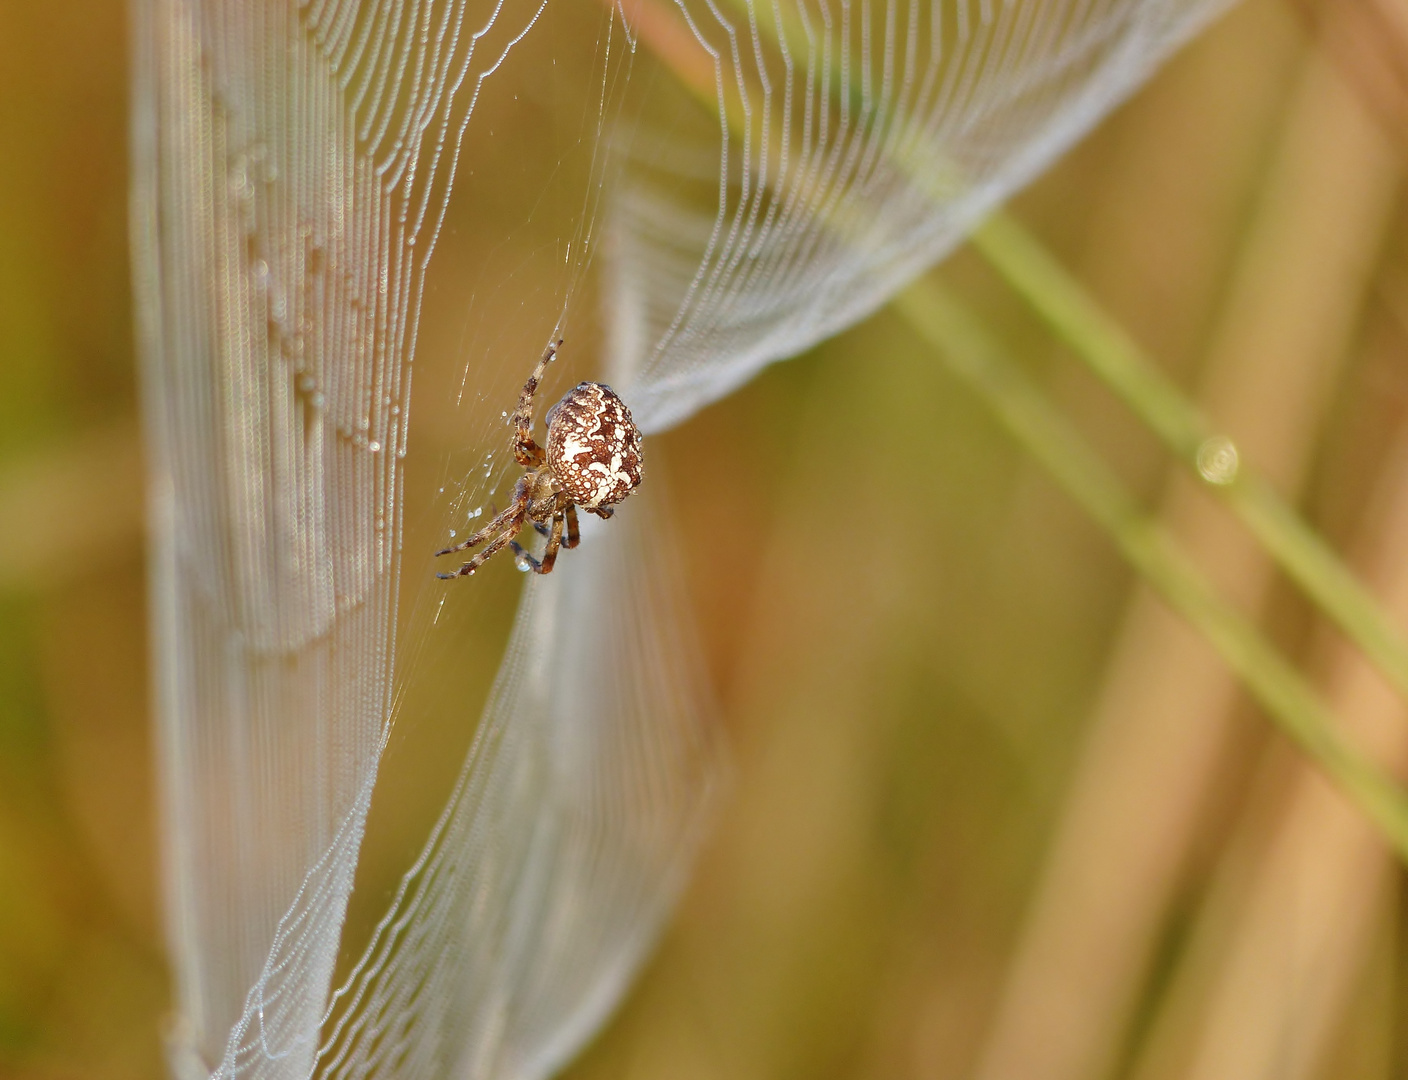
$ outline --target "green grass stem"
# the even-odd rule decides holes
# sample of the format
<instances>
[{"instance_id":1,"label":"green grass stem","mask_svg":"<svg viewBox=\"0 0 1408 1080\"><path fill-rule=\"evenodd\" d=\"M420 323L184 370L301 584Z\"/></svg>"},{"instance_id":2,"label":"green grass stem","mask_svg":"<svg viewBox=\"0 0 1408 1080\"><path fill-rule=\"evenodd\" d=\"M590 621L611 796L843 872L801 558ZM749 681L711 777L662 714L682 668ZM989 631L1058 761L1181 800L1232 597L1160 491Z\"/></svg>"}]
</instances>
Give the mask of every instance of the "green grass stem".
<instances>
[{"instance_id":1,"label":"green grass stem","mask_svg":"<svg viewBox=\"0 0 1408 1080\"><path fill-rule=\"evenodd\" d=\"M1320 536L1304 522L1271 485L1239 454L1230 469L1219 470L1208 462L1207 450L1235 446L1234 441L1216 432L1206 417L1064 268L1029 232L1009 215L997 212L971 236L972 244L1090 370L1120 397L1191 472L1222 498L1294 582L1320 607L1382 672L1402 696L1408 697L1408 641L1368 590Z\"/></svg>"},{"instance_id":2,"label":"green grass stem","mask_svg":"<svg viewBox=\"0 0 1408 1080\"><path fill-rule=\"evenodd\" d=\"M928 277L903 292L891 305L944 360L949 368L987 404L1002 425L1112 537L1122 553L1145 580L1212 645L1274 722L1314 760L1387 837L1402 857L1408 860L1408 797L1386 773L1338 737L1332 713L1297 669L1268 643L1255 625L1224 600L1165 532L1136 502L1116 476L1022 368L1006 354L976 316Z\"/></svg>"},{"instance_id":3,"label":"green grass stem","mask_svg":"<svg viewBox=\"0 0 1408 1080\"><path fill-rule=\"evenodd\" d=\"M1136 570L1211 643L1276 723L1337 782L1408 860L1408 798L1386 774L1343 742L1334 731L1332 715L1298 671L1267 642L1256 627L1225 602L1131 497L1117 478L1015 362L1007 358L979 322L931 280L921 279L892 304L995 412L1005 427L1111 535ZM1010 285L1183 462L1225 498L1275 560L1352 639L1404 695L1408 697L1408 646L1373 598L1335 554L1235 452L1235 444L1214 431L1206 419L1044 248L1012 219L997 212L972 237L973 244ZM639 35L704 106L718 113L720 104L711 80L687 61L685 39L668 28L669 5L658 0L636 0ZM916 176L912 161L896 162L910 180L932 190L935 200L946 198L948 176ZM732 134L742 136L742 119L723 109L721 118ZM845 223L832 216L827 226L844 234ZM777 29L765 25L759 30L777 44Z\"/></svg>"}]
</instances>

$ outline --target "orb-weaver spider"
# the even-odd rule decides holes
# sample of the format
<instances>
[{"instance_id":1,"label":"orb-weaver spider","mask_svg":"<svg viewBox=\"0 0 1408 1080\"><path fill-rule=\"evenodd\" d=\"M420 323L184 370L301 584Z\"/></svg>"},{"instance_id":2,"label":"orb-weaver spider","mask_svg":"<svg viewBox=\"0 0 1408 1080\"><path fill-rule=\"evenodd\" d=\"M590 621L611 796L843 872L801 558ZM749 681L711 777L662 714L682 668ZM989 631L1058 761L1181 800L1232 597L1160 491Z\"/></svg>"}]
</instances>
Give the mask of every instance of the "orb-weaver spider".
<instances>
[{"instance_id":1,"label":"orb-weaver spider","mask_svg":"<svg viewBox=\"0 0 1408 1080\"><path fill-rule=\"evenodd\" d=\"M510 505L464 541L436 552L437 557L486 543L485 547L456 571L437 574L442 580L470 575L505 546L513 547L519 568L545 574L552 571L560 547L575 548L579 541L578 506L600 517L610 518L615 505L630 495L642 482L642 437L622 399L607 385L586 380L567 393L548 413L546 447L539 446L532 436L534 399L539 383L563 342L559 340L549 345L524 386L511 421L515 427L514 453L517 462L530 470L517 481ZM527 523L549 538L540 561L519 546L515 537Z\"/></svg>"}]
</instances>

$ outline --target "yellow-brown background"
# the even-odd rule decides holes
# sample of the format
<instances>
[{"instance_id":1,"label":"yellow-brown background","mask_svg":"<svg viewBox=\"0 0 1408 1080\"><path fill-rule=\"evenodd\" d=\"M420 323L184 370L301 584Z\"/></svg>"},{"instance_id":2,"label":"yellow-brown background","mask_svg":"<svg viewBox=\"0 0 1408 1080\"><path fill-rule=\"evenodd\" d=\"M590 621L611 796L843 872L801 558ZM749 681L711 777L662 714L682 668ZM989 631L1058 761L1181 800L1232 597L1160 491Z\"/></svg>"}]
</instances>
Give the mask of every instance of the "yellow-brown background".
<instances>
[{"instance_id":1,"label":"yellow-brown background","mask_svg":"<svg viewBox=\"0 0 1408 1080\"><path fill-rule=\"evenodd\" d=\"M1134 584L1112 548L894 318L883 313L805 358L778 367L657 442L685 543L688 586L738 763L737 789L672 929L619 1018L571 1070L576 1077L961 1077L972 1064L990 1019ZM160 1074L158 1027L168 994L157 908L155 833L147 707L140 464L126 241L126 22L117 3L56 1L0 6L0 1076L119 1078ZM1240 253L1264 208L1311 52L1328 50L1303 12L1265 0L1250 0L1182 55L1016 204L1018 211L1185 385L1204 383ZM1400 214L1392 196L1371 243L1372 274L1352 296L1342 361L1315 394L1304 503L1331 539L1348 544L1375 509L1369 495L1408 401L1408 291ZM1252 708L1243 706L1199 806L1194 846L1160 921L1155 965L1132 997L1116 1074L1144 1062L1191 925L1261 784L1278 744ZM1000 323L1089 435L1152 504L1163 488L1167 462L1139 426L1056 350L970 254L959 254L944 275ZM1408 1014L1396 899L1376 918L1374 946L1319 1076L1408 1076ZM1384 161L1343 155L1332 137L1311 153L1373 171L1392 192L1404 144L1390 62L1347 84L1383 136ZM1338 196L1358 180L1310 177L1325 186L1272 241L1271 264L1297 265L1359 209ZM1313 623L1291 591L1274 594L1264 625L1313 667ZM1336 39L1327 48L1340 63L1359 46Z\"/></svg>"}]
</instances>

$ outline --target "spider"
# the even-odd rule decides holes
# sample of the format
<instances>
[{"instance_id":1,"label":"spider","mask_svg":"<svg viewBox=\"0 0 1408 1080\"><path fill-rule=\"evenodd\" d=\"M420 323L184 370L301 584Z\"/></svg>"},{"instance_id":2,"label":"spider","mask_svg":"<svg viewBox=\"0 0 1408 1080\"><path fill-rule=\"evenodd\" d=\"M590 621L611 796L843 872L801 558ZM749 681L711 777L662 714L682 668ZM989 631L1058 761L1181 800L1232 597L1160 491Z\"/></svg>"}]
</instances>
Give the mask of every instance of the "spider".
<instances>
[{"instance_id":1,"label":"spider","mask_svg":"<svg viewBox=\"0 0 1408 1080\"><path fill-rule=\"evenodd\" d=\"M484 548L453 573L437 573L438 578L450 579L474 574L481 565L507 545L514 550L519 568L543 574L551 573L560 547L575 548L579 543L578 506L606 520L614 513L613 505L628 497L642 482L642 437L622 399L607 385L586 380L567 393L548 413L546 448L533 441L533 404L538 385L563 342L559 340L548 346L523 388L511 422L515 426L514 455L519 464L530 470L517 481L510 505L464 541L436 552L437 557L485 544ZM541 560L532 557L515 539L526 523L548 538Z\"/></svg>"}]
</instances>

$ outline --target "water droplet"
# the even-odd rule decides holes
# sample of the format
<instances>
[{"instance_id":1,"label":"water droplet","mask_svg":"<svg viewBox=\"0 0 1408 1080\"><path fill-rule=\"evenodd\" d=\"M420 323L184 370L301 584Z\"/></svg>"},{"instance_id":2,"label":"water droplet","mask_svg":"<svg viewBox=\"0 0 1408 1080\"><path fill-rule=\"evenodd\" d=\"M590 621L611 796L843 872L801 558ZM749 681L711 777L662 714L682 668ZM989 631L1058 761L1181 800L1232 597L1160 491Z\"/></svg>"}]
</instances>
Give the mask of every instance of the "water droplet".
<instances>
[{"instance_id":1,"label":"water droplet","mask_svg":"<svg viewBox=\"0 0 1408 1080\"><path fill-rule=\"evenodd\" d=\"M379 452L381 449L381 443L376 440L371 440L368 445L370 452L375 453Z\"/></svg>"},{"instance_id":2,"label":"water droplet","mask_svg":"<svg viewBox=\"0 0 1408 1080\"><path fill-rule=\"evenodd\" d=\"M325 403L325 396L320 392L316 392L310 396L309 401L311 406L316 410L321 410Z\"/></svg>"},{"instance_id":3,"label":"water droplet","mask_svg":"<svg viewBox=\"0 0 1408 1080\"><path fill-rule=\"evenodd\" d=\"M455 530L449 530L449 535L452 539L453 538L457 535Z\"/></svg>"},{"instance_id":4,"label":"water droplet","mask_svg":"<svg viewBox=\"0 0 1408 1080\"><path fill-rule=\"evenodd\" d=\"M531 569L531 565L526 555L520 556L514 561L519 571L526 572Z\"/></svg>"},{"instance_id":5,"label":"water droplet","mask_svg":"<svg viewBox=\"0 0 1408 1080\"><path fill-rule=\"evenodd\" d=\"M1229 437L1218 435L1206 439L1198 448L1196 462L1199 473L1207 482L1220 486L1227 486L1235 481L1239 467L1239 456L1236 446Z\"/></svg>"},{"instance_id":6,"label":"water droplet","mask_svg":"<svg viewBox=\"0 0 1408 1080\"><path fill-rule=\"evenodd\" d=\"M438 494L443 494L445 490L443 486L438 489Z\"/></svg>"},{"instance_id":7,"label":"water droplet","mask_svg":"<svg viewBox=\"0 0 1408 1080\"><path fill-rule=\"evenodd\" d=\"M262 283L267 280L269 273L269 267L266 260L257 257L252 264L252 273L256 280Z\"/></svg>"}]
</instances>

